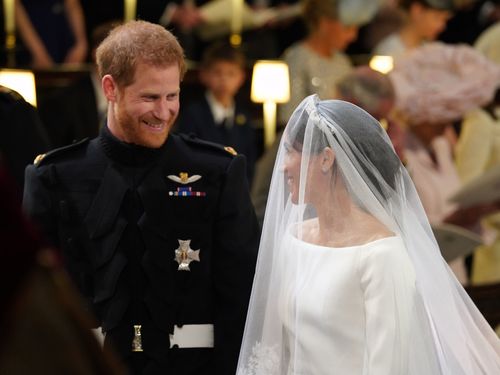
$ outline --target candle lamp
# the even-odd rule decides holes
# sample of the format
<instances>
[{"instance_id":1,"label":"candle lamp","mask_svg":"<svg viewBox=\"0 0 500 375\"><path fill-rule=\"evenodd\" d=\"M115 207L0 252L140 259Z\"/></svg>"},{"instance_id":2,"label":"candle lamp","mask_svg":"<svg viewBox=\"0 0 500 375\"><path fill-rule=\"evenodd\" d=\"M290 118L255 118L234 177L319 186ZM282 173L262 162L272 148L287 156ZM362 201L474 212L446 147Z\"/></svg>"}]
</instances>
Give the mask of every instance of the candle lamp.
<instances>
[{"instance_id":1,"label":"candle lamp","mask_svg":"<svg viewBox=\"0 0 500 375\"><path fill-rule=\"evenodd\" d=\"M243 23L243 12L244 0L231 0L232 11L231 26L231 31L230 42L232 46L237 47L241 45L242 40L241 35Z\"/></svg>"},{"instance_id":2,"label":"candle lamp","mask_svg":"<svg viewBox=\"0 0 500 375\"><path fill-rule=\"evenodd\" d=\"M384 74L386 74L392 70L394 65L394 61L392 56L375 55L370 59L369 64L370 68L371 68Z\"/></svg>"},{"instance_id":3,"label":"candle lamp","mask_svg":"<svg viewBox=\"0 0 500 375\"><path fill-rule=\"evenodd\" d=\"M19 93L25 100L31 104L36 107L37 106L36 93L35 78L33 72L28 70L8 69L0 69L0 85L7 87Z\"/></svg>"},{"instance_id":4,"label":"candle lamp","mask_svg":"<svg viewBox=\"0 0 500 375\"><path fill-rule=\"evenodd\" d=\"M264 125L264 139L266 148L272 145L275 139L276 131L276 113L277 103L287 103L290 97L289 76L288 66L285 62L276 60L261 60L256 62L253 69L251 88L251 100L259 103L263 103Z\"/></svg>"}]
</instances>

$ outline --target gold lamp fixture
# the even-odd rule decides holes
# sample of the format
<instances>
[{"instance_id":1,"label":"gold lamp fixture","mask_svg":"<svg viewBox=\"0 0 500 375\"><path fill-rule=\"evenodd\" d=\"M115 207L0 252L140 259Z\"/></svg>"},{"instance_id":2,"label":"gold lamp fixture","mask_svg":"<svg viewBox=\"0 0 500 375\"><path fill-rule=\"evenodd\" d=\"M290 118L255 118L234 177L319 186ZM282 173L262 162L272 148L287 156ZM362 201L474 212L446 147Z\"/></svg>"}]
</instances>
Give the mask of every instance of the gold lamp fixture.
<instances>
[{"instance_id":1,"label":"gold lamp fixture","mask_svg":"<svg viewBox=\"0 0 500 375\"><path fill-rule=\"evenodd\" d=\"M277 103L285 103L289 101L290 97L289 75L288 66L285 62L277 60L259 60L254 65L253 70L251 88L251 101L259 103L263 103L264 125L264 140L266 148L271 146L275 139L276 131L276 113Z\"/></svg>"},{"instance_id":2,"label":"gold lamp fixture","mask_svg":"<svg viewBox=\"0 0 500 375\"><path fill-rule=\"evenodd\" d=\"M392 56L376 55L375 55L370 59L369 64L370 68L381 73L386 74L390 72L393 69L394 65L394 61Z\"/></svg>"},{"instance_id":3,"label":"gold lamp fixture","mask_svg":"<svg viewBox=\"0 0 500 375\"><path fill-rule=\"evenodd\" d=\"M15 23L15 0L3 0L4 23L5 37L5 45L7 57L7 66L14 67L16 63L15 60L15 48L16 44Z\"/></svg>"},{"instance_id":4,"label":"gold lamp fixture","mask_svg":"<svg viewBox=\"0 0 500 375\"><path fill-rule=\"evenodd\" d=\"M237 47L241 45L242 40L241 35L243 24L243 14L244 0L231 0L231 11L232 15L231 20L231 29L230 42L232 46Z\"/></svg>"},{"instance_id":5,"label":"gold lamp fixture","mask_svg":"<svg viewBox=\"0 0 500 375\"><path fill-rule=\"evenodd\" d=\"M7 87L17 92L28 102L32 105L36 107L37 106L36 93L35 78L33 72L28 70L6 69L0 69L0 85Z\"/></svg>"}]
</instances>

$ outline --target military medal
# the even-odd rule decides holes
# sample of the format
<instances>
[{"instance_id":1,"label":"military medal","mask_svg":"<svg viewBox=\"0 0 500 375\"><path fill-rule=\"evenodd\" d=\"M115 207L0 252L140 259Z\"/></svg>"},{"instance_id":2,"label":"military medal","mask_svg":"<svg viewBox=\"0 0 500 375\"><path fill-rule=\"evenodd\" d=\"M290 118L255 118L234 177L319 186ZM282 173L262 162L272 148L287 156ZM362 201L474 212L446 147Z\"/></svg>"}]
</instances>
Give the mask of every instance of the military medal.
<instances>
[{"instance_id":1,"label":"military medal","mask_svg":"<svg viewBox=\"0 0 500 375\"><path fill-rule=\"evenodd\" d=\"M175 261L177 261L179 265L178 268L179 271L190 271L189 264L193 261L200 262L199 254L200 250L194 250L190 248L190 244L191 240L178 240L179 246L175 251Z\"/></svg>"},{"instance_id":2,"label":"military medal","mask_svg":"<svg viewBox=\"0 0 500 375\"><path fill-rule=\"evenodd\" d=\"M142 346L142 342L141 325L134 325L134 337L132 341L132 351L135 352L142 352L143 350Z\"/></svg>"},{"instance_id":3,"label":"military medal","mask_svg":"<svg viewBox=\"0 0 500 375\"><path fill-rule=\"evenodd\" d=\"M191 196L202 197L206 196L206 192L196 191L192 191L192 187L180 187L175 191L169 191L169 195L172 196L178 196L182 197Z\"/></svg>"},{"instance_id":4,"label":"military medal","mask_svg":"<svg viewBox=\"0 0 500 375\"><path fill-rule=\"evenodd\" d=\"M176 191L168 191L169 196L182 197L202 197L206 196L206 192L200 191L193 191L192 187L186 186L181 186L183 187L178 187ZM192 183L198 181L203 177L200 175L195 175L191 176L186 172L180 172L179 176L173 175L168 175L167 178L173 181L183 185L187 185L188 183Z\"/></svg>"}]
</instances>

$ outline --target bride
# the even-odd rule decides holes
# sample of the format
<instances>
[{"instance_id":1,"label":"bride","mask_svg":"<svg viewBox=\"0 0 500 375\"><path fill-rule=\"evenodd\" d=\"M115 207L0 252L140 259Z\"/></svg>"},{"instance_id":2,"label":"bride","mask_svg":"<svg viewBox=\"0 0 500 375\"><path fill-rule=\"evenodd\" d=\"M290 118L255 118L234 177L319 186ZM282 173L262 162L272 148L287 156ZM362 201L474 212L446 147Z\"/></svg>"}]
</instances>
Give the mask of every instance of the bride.
<instances>
[{"instance_id":1,"label":"bride","mask_svg":"<svg viewBox=\"0 0 500 375\"><path fill-rule=\"evenodd\" d=\"M367 375L500 374L500 341L454 277L441 255L412 182L395 153L386 134L375 119L354 104L336 100L320 101L317 96L309 96L300 104L291 117L281 141L269 194L255 278L238 368L237 375L326 375L332 374Z\"/></svg>"}]
</instances>

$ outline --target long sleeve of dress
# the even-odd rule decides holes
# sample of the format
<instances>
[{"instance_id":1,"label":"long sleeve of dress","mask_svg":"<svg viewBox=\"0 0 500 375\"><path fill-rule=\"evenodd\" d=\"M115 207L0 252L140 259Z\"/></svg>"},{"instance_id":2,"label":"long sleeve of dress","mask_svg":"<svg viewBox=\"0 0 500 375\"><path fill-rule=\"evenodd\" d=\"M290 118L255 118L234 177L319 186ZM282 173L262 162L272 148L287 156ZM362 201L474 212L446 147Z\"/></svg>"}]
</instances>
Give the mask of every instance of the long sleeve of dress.
<instances>
[{"instance_id":1,"label":"long sleeve of dress","mask_svg":"<svg viewBox=\"0 0 500 375\"><path fill-rule=\"evenodd\" d=\"M366 329L365 357L363 374L375 375L408 374L409 339L411 319L415 298L415 277L412 265L403 246L400 247L379 247L371 248L361 252L360 259L360 282L364 294Z\"/></svg>"}]
</instances>

